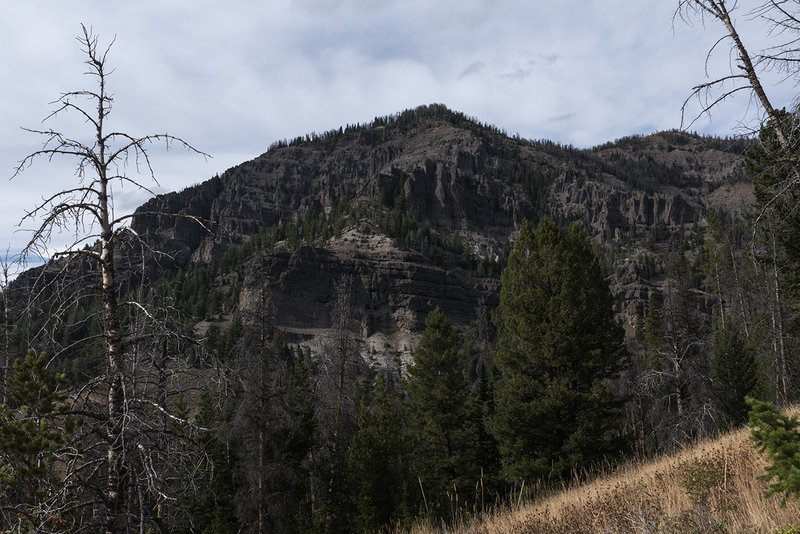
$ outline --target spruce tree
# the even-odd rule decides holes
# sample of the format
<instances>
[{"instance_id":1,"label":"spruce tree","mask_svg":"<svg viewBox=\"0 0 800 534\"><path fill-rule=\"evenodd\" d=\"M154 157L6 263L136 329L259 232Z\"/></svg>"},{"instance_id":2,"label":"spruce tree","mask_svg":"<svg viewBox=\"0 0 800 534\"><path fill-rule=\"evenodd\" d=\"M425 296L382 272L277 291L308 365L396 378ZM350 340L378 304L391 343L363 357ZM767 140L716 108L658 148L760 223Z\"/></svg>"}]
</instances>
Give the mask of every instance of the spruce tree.
<instances>
[{"instance_id":1,"label":"spruce tree","mask_svg":"<svg viewBox=\"0 0 800 534\"><path fill-rule=\"evenodd\" d=\"M473 488L477 479L474 466L468 461L472 454L467 426L467 412L468 390L465 375L466 363L464 353L460 349L460 337L443 313L437 308L427 316L425 330L413 355L413 363L409 366L406 388L409 398L409 418L413 473L425 493L425 504L430 515L441 516L450 512L451 501L457 492Z\"/></svg>"},{"instance_id":2,"label":"spruce tree","mask_svg":"<svg viewBox=\"0 0 800 534\"><path fill-rule=\"evenodd\" d=\"M357 532L376 532L399 521L403 514L406 471L405 457L406 453L403 408L397 394L383 375L379 375L372 393L369 397L362 400L358 420L359 429L353 439L348 468L353 500L357 511L353 523Z\"/></svg>"},{"instance_id":3,"label":"spruce tree","mask_svg":"<svg viewBox=\"0 0 800 534\"><path fill-rule=\"evenodd\" d=\"M741 424L747 420L748 410L745 398L752 393L758 383L759 371L754 352L751 347L747 346L736 328L730 320L724 324L717 326L713 341L713 348L711 362L711 375L713 386L713 394L718 407L731 424Z\"/></svg>"},{"instance_id":4,"label":"spruce tree","mask_svg":"<svg viewBox=\"0 0 800 534\"><path fill-rule=\"evenodd\" d=\"M597 260L575 224L564 235L552 220L544 218L534 232L525 220L501 278L500 303L494 317L499 336L492 352L493 361L500 374L495 383L495 413L492 424L501 457L503 478L511 482L563 475L576 466L584 466L618 452L621 445L619 430L623 399L615 391L614 379L618 376L624 355L623 332L613 317L613 301Z\"/></svg>"},{"instance_id":5,"label":"spruce tree","mask_svg":"<svg viewBox=\"0 0 800 534\"><path fill-rule=\"evenodd\" d=\"M766 498L776 493L783 494L784 501L791 495L800 497L800 427L800 423L796 416L789 417L779 411L770 403L748 398L747 402L751 409L749 416L749 423L751 430L751 438L754 442L757 449L762 453L766 452L772 463L765 468L765 474L758 478L770 483Z\"/></svg>"}]
</instances>

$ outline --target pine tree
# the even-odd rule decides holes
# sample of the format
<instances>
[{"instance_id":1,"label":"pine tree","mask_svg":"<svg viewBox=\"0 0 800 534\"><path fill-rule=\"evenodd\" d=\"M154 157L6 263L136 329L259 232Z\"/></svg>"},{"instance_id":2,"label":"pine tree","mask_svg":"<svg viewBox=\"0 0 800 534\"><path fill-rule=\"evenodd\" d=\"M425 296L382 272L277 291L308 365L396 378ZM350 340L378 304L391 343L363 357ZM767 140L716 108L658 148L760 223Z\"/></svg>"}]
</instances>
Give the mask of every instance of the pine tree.
<instances>
[{"instance_id":1,"label":"pine tree","mask_svg":"<svg viewBox=\"0 0 800 534\"><path fill-rule=\"evenodd\" d=\"M195 422L203 430L198 437L206 461L198 462L202 469L203 477L200 491L195 495L188 496L185 507L191 515L190 524L203 526L202 534L232 534L240 530L236 515L235 495L236 491L234 476L238 469L236 451L240 444L231 439L227 432L231 416L229 407L225 406L225 399L218 393L214 394L207 388L202 391L198 400ZM192 531L176 529L177 534L187 533ZM212 399L216 399L220 404L215 404Z\"/></svg>"},{"instance_id":2,"label":"pine tree","mask_svg":"<svg viewBox=\"0 0 800 534\"><path fill-rule=\"evenodd\" d=\"M494 394L490 374L485 365L480 365L477 381L470 399L468 418L469 429L471 434L471 449L473 453L472 460L479 477L476 484L474 499L478 509L485 510L487 505L494 502L495 497L501 492L501 483L499 479L500 469L500 459L498 451L497 441L491 432L490 423L494 414Z\"/></svg>"},{"instance_id":3,"label":"pine tree","mask_svg":"<svg viewBox=\"0 0 800 534\"><path fill-rule=\"evenodd\" d=\"M732 322L728 321L722 325L718 325L713 340L713 349L711 363L711 376L713 383L713 393L718 407L732 424L741 424L747 420L748 408L745 400L747 396L751 395L758 382L759 371L752 347L747 346Z\"/></svg>"},{"instance_id":4,"label":"pine tree","mask_svg":"<svg viewBox=\"0 0 800 534\"><path fill-rule=\"evenodd\" d=\"M800 498L800 423L796 416L789 417L779 411L770 403L748 398L747 402L751 409L749 416L749 423L751 430L751 438L754 442L757 449L762 453L766 452L772 463L765 468L765 475L759 477L762 481L770 482L766 497L779 493L783 494L784 501L791 495Z\"/></svg>"},{"instance_id":5,"label":"pine tree","mask_svg":"<svg viewBox=\"0 0 800 534\"><path fill-rule=\"evenodd\" d=\"M362 399L358 421L359 429L353 439L348 466L353 498L357 512L353 522L357 532L376 532L399 521L403 515L406 463L405 426L401 402L396 391L392 389L383 375L379 375L372 393L368 398Z\"/></svg>"},{"instance_id":6,"label":"pine tree","mask_svg":"<svg viewBox=\"0 0 800 534\"><path fill-rule=\"evenodd\" d=\"M477 477L474 466L469 461L471 454L467 425L467 410L468 390L465 375L466 363L459 336L444 314L437 308L427 316L426 328L414 353L413 363L409 366L406 388L409 398L409 411L410 438L413 451L412 465L419 482L423 489L429 513L441 517L450 510L451 499L455 500L455 492L474 487Z\"/></svg>"},{"instance_id":7,"label":"pine tree","mask_svg":"<svg viewBox=\"0 0 800 534\"><path fill-rule=\"evenodd\" d=\"M800 140L797 135L798 117L783 110L777 111L774 119L764 124L760 132L758 142L746 155L745 161L747 168L753 175L755 205L758 214L754 221L754 246L755 256L763 270L759 277L764 284L761 289L766 300L764 307L769 315L773 384L777 402L783 404L789 401L793 390L790 383L793 360L790 356L800 342L794 334L800 321L800 316L796 312L800 298L800 246L796 237L800 227L800 213L797 209L799 191L797 183L787 178L800 150ZM791 133L788 148L775 135L780 131Z\"/></svg>"},{"instance_id":8,"label":"pine tree","mask_svg":"<svg viewBox=\"0 0 800 534\"><path fill-rule=\"evenodd\" d=\"M658 365L658 359L657 351L663 347L664 343L661 322L661 314L654 295L651 293L648 298L647 308L645 317L643 321L643 346L644 352L639 362L640 370L655 369Z\"/></svg>"},{"instance_id":9,"label":"pine tree","mask_svg":"<svg viewBox=\"0 0 800 534\"><path fill-rule=\"evenodd\" d=\"M0 403L0 530L5 531L14 527L24 531L35 531L37 522L44 519L40 514L40 504L49 502L59 491L59 485L52 477L52 471L56 458L53 452L64 443L70 432L70 418L64 419L62 404L67 395L63 388L65 381L64 375L53 371L47 367L47 359L44 353L38 355L31 349L25 357L14 362L13 371L8 384L8 395L14 407ZM56 516L59 521L65 520Z\"/></svg>"},{"instance_id":10,"label":"pine tree","mask_svg":"<svg viewBox=\"0 0 800 534\"><path fill-rule=\"evenodd\" d=\"M492 429L498 442L502 463L502 477L511 482L563 475L571 469L619 452L621 444L618 433L623 399L615 391L613 380L618 377L624 352L622 328L614 322L612 298L597 261L576 225L572 225L565 236L552 220L545 218L534 232L525 220L502 275L501 302L494 315L499 337L491 355L500 375L495 384L495 412Z\"/></svg>"}]
</instances>

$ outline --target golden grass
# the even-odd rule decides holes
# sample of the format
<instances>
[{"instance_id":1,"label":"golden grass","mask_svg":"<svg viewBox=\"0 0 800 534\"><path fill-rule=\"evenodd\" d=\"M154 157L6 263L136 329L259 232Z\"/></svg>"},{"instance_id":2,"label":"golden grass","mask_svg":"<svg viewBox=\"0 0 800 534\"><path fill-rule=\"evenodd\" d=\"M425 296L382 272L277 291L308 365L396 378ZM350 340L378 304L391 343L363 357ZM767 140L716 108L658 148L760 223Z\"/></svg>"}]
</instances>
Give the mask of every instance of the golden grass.
<instances>
[{"instance_id":1,"label":"golden grass","mask_svg":"<svg viewBox=\"0 0 800 534\"><path fill-rule=\"evenodd\" d=\"M635 461L606 476L539 498L534 501L484 514L449 529L454 534L597 533L619 534L626 533L770 533L793 524L800 524L800 502L791 498L781 508L781 496L763 498L768 484L757 480L767 461L753 449L749 436L749 430L745 428L725 435L717 439L704 441L674 454L645 461ZM408 534L428 534L440 531L434 528L418 525Z\"/></svg>"}]
</instances>

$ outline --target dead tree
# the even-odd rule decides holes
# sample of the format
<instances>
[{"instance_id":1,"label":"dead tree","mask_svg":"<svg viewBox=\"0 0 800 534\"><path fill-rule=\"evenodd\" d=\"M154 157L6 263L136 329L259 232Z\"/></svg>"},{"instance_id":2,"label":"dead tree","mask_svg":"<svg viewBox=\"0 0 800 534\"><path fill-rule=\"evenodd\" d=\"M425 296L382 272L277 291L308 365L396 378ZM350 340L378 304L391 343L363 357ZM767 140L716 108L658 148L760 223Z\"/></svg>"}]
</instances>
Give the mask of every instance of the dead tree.
<instances>
[{"instance_id":1,"label":"dead tree","mask_svg":"<svg viewBox=\"0 0 800 534\"><path fill-rule=\"evenodd\" d=\"M7 383L10 375L11 363L11 334L12 328L9 289L11 262L6 253L6 257L0 261L0 297L2 300L2 314L3 320L2 327L3 331L2 336L2 349L0 349L0 404L6 404L8 400L7 391Z\"/></svg>"},{"instance_id":2,"label":"dead tree","mask_svg":"<svg viewBox=\"0 0 800 534\"><path fill-rule=\"evenodd\" d=\"M796 183L800 178L800 161L793 153L790 134L779 119L778 111L773 105L762 82L762 73L771 68L786 68L794 77L800 72L791 67L798 59L795 42L800 25L794 15L786 10L787 0L768 0L750 14L761 19L775 32L795 32L788 42L752 55L738 31L733 16L738 7L738 1L720 0L679 0L675 15L688 23L697 16L703 21L710 19L722 25L724 29L723 34L708 53L707 59L721 43L729 43L731 53L735 60L730 72L706 82L696 85L684 103L682 110L684 114L690 101L697 98L701 105L700 115L711 113L712 109L731 96L740 92L748 92L755 98L766 120L772 124L779 143L786 155L791 157L792 181Z\"/></svg>"},{"instance_id":3,"label":"dead tree","mask_svg":"<svg viewBox=\"0 0 800 534\"><path fill-rule=\"evenodd\" d=\"M101 328L82 339L101 341L104 361L99 377L89 381L72 396L75 412L85 412L84 420L92 422L92 428L74 433L89 441L75 442L75 449L65 465L70 469L64 475L91 487L82 489L94 494L91 515L96 517L95 530L111 533L130 532L141 514L134 504L143 500L135 494L143 491L157 494L163 490L152 480L156 475L151 456L143 442L134 440L138 450L129 450L137 412L160 411L164 408L140 395L135 356L146 339L154 339L159 328L153 327L148 334L131 331L131 317L137 313L155 324L156 314L147 309L146 303L123 297L123 280L130 279L122 271L135 263L124 248L138 248L141 254L146 248L126 225L132 215L115 213L112 188L126 186L152 193L146 182L157 183L148 150L152 143L162 143L168 148L175 145L205 156L181 138L166 134L136 136L109 128L113 99L108 87L110 73L107 58L112 44L102 49L94 32L84 26L78 40L86 56L87 74L94 79L94 88L65 92L54 102L56 109L43 121L48 124L63 114L79 116L87 126L88 132L74 136L55 129L24 129L45 138L42 147L21 160L13 177L18 176L36 160L65 158L76 163L77 182L45 197L20 222L33 227L32 235L22 255L45 255L52 236L60 232L71 232L72 243L52 255L43 270L35 296L51 292L61 287L85 295L86 280L95 277L97 290L84 302L99 302L100 310L95 319ZM78 297L61 299L51 311L51 324L64 320L64 313L77 302ZM134 461L140 468L139 474L132 472ZM138 423L150 426L143 416Z\"/></svg>"},{"instance_id":4,"label":"dead tree","mask_svg":"<svg viewBox=\"0 0 800 534\"><path fill-rule=\"evenodd\" d=\"M761 259L768 297L777 401L786 402L788 369L784 339L786 335L781 309L787 300L780 276L774 222L786 219L787 215L797 210L797 199L800 192L800 121L796 120L797 108L788 114L774 105L764 81L766 72L777 72L787 81L800 82L800 4L795 0L764 0L748 12L741 13L738 0L678 0L675 16L687 22L698 19L719 25L722 29L720 38L708 53L708 59L719 45L729 44L731 71L694 87L683 107L684 113L690 100L697 98L701 105L701 115L709 113L729 97L740 92L748 93L759 111L761 126L759 149L764 152L763 158L771 162L773 180L757 193L759 210L754 220L753 231L753 257ZM750 48L739 33L735 16L739 12L761 25L773 41L766 48L755 50Z\"/></svg>"},{"instance_id":5,"label":"dead tree","mask_svg":"<svg viewBox=\"0 0 800 534\"><path fill-rule=\"evenodd\" d=\"M762 79L765 72L775 70L782 72L787 79L800 80L800 48L796 45L800 36L800 12L797 2L786 0L767 0L751 11L748 15L762 22L772 35L781 40L766 49L752 53L738 31L734 16L739 7L737 0L680 0L674 16L688 23L697 18L704 22L710 20L723 26L722 35L707 54L707 72L709 59L719 44L728 43L732 59L730 72L694 86L690 95L683 104L682 114L684 118L689 102L696 99L700 103L701 111L690 123L705 114L710 114L712 110L733 95L742 92L749 93L761 111L760 121L769 126L774 132L780 152L778 157L787 167L786 179L775 185L773 198L776 200L797 186L800 181L800 157L792 140L797 136L789 129L796 121L787 122L781 119L780 110L775 108ZM757 222L771 206L772 202L768 202L762 209Z\"/></svg>"}]
</instances>

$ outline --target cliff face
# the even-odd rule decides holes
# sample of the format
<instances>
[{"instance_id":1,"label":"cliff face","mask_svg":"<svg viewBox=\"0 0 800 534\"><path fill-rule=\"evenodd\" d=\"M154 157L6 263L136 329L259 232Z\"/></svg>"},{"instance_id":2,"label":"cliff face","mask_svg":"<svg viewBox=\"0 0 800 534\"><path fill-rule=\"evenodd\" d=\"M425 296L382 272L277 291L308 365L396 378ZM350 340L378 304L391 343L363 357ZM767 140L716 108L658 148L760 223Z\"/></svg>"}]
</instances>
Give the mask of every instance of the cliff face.
<instances>
[{"instance_id":1,"label":"cliff face","mask_svg":"<svg viewBox=\"0 0 800 534\"><path fill-rule=\"evenodd\" d=\"M496 306L499 283L493 279L470 280L464 274L430 265L425 256L398 249L384 236L364 236L351 231L332 241L328 248L302 247L292 252L279 252L262 256L249 262L239 273L242 289L239 301L240 309L252 309L258 305L260 292L267 289L275 306L277 326L299 338L306 340L324 338L332 323L331 315L337 281L345 277L352 279L351 301L357 320L357 335L372 352L383 353L387 349L408 356L424 326L426 314L438 305L455 323L466 324L475 319L475 306L482 302L488 307Z\"/></svg>"},{"instance_id":2,"label":"cliff face","mask_svg":"<svg viewBox=\"0 0 800 534\"><path fill-rule=\"evenodd\" d=\"M747 187L737 187L741 164L740 147L727 146L721 141L673 132L624 140L591 150L578 150L545 142L530 142L511 137L439 106L429 106L361 126L278 144L262 155L200 185L153 199L139 209L131 226L160 249L173 253L177 262L186 265L208 263L228 250L248 242L257 232L314 217L349 212L335 234L297 248L278 245L238 265L231 276L241 285L240 307L246 307L259 287L269 288L278 311L278 327L317 333L329 327L334 282L342 276L354 277L353 303L363 312L360 335L365 339L419 334L428 312L438 305L457 323L470 323L480 302L491 308L497 301L500 281L474 272L476 261L489 265L501 258L524 217L536 221L546 213L562 221L577 221L597 245L633 251L655 226L674 230L682 225L704 226L707 209L748 205ZM630 325L651 291L658 291L659 275L651 266L629 254L608 258L609 273L621 321ZM388 231L392 213L412 229Z\"/></svg>"}]
</instances>

